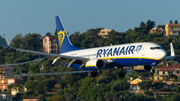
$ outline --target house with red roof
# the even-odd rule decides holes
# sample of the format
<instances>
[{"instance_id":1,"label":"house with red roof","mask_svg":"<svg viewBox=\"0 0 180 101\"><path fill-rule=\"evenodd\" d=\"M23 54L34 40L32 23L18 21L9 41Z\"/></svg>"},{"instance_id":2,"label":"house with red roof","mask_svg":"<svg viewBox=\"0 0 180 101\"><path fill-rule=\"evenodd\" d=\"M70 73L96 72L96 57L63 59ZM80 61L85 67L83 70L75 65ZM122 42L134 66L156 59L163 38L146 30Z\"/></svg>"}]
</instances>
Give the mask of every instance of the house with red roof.
<instances>
[{"instance_id":1,"label":"house with red roof","mask_svg":"<svg viewBox=\"0 0 180 101\"><path fill-rule=\"evenodd\" d=\"M164 32L164 29L161 27L156 27L150 30L151 35L152 34L155 33L159 34Z\"/></svg>"},{"instance_id":2,"label":"house with red roof","mask_svg":"<svg viewBox=\"0 0 180 101\"><path fill-rule=\"evenodd\" d=\"M159 67L155 68L154 81L162 81L168 78L168 75L171 73L177 76L178 78L180 75L180 64L170 65L166 64L168 65L166 65Z\"/></svg>"}]
</instances>

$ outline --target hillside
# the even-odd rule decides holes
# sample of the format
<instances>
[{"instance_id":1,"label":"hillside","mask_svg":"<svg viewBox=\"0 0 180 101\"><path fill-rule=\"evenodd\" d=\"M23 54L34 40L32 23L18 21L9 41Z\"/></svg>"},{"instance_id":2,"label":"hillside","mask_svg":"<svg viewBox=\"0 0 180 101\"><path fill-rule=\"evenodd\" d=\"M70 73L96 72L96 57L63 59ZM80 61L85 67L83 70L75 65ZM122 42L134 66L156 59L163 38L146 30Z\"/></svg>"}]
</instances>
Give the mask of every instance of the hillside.
<instances>
[{"instance_id":1,"label":"hillside","mask_svg":"<svg viewBox=\"0 0 180 101\"><path fill-rule=\"evenodd\" d=\"M110 101L115 100L120 101L118 100L135 101L132 99L136 98L138 100L148 100L155 101L155 98L152 96L146 96L133 94L128 91L130 87L127 81L130 76L135 77L146 75L150 76L152 73L145 73L139 74L135 72L131 74L127 73L124 79L117 79L115 75L119 70L113 70L111 71L103 71L95 78L91 78L87 77L87 73L77 74L56 75L42 76L36 76L22 77L23 81L23 86L27 87L28 92L20 94L16 98L20 99L27 97L35 96L45 98L49 101L57 101L68 100L72 101L73 100L78 99L82 101L87 100L91 101L95 100L100 101L105 100ZM179 59L180 51L180 36L172 37L164 37L163 33L157 34L150 34L149 30L155 26L155 22L149 20L145 23L141 22L140 26L133 29L129 29L125 32L118 32L112 29L107 38L102 38L97 34L102 28L90 29L85 32L81 33L79 32L75 32L70 35L70 39L73 45L82 49L86 48L97 47L112 45L122 44L126 43L143 42L153 42L158 44L162 46L166 50L169 56L170 50L169 43L173 43L174 48L176 53L175 61L180 62L180 57ZM28 73L50 73L61 72L74 71L74 69L65 67L62 63L58 62L52 64L53 60L43 59L45 60L30 63L16 66L11 66L13 69L13 74ZM24 36L18 34L12 39L11 46L17 48L21 47L23 49L38 51L42 51L42 41L44 36L41 36L41 34L33 33L34 34L29 33ZM24 61L29 61L42 58L43 56L35 54L21 52L6 48L4 49L0 49L0 64L17 63L26 62ZM45 37L46 36L54 36L50 33L46 33ZM59 85L58 90L56 89L55 85ZM1 36L0 38L4 42L1 42L5 44L4 40ZM53 34L57 35L57 31ZM11 87L16 86L15 84ZM173 96L178 96L177 94Z\"/></svg>"}]
</instances>

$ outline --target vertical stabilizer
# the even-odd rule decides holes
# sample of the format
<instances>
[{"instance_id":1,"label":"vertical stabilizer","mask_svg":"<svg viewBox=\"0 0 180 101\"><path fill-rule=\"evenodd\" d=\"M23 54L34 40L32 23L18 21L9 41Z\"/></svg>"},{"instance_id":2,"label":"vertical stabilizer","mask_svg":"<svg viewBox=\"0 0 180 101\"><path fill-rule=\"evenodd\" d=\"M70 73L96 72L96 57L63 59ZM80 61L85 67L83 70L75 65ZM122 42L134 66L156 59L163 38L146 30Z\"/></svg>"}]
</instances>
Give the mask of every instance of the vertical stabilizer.
<instances>
[{"instance_id":1,"label":"vertical stabilizer","mask_svg":"<svg viewBox=\"0 0 180 101\"><path fill-rule=\"evenodd\" d=\"M72 45L68 37L63 25L59 16L56 16L55 20L56 19L57 36L59 45L59 53L61 54L62 53L71 51L75 50L79 50L80 49Z\"/></svg>"}]
</instances>

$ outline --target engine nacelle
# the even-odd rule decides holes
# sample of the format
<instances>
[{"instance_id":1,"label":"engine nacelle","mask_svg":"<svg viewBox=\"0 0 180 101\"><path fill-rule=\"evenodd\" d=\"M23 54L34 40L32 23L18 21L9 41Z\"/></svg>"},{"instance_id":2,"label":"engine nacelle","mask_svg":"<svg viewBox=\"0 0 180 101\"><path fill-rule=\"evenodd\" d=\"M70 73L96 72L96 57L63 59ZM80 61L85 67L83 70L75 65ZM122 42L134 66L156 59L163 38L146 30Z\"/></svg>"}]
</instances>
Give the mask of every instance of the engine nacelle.
<instances>
[{"instance_id":1,"label":"engine nacelle","mask_svg":"<svg viewBox=\"0 0 180 101\"><path fill-rule=\"evenodd\" d=\"M137 65L139 66L134 66L134 71L139 72L144 72L149 71L153 68L152 67L151 65Z\"/></svg>"},{"instance_id":2,"label":"engine nacelle","mask_svg":"<svg viewBox=\"0 0 180 101\"><path fill-rule=\"evenodd\" d=\"M101 69L105 67L105 64L103 60L97 59L91 59L93 60L89 60L86 64L85 67L90 70L95 69Z\"/></svg>"},{"instance_id":3,"label":"engine nacelle","mask_svg":"<svg viewBox=\"0 0 180 101\"><path fill-rule=\"evenodd\" d=\"M144 65L144 70L146 71L150 71L152 68L152 66L150 65Z\"/></svg>"}]
</instances>

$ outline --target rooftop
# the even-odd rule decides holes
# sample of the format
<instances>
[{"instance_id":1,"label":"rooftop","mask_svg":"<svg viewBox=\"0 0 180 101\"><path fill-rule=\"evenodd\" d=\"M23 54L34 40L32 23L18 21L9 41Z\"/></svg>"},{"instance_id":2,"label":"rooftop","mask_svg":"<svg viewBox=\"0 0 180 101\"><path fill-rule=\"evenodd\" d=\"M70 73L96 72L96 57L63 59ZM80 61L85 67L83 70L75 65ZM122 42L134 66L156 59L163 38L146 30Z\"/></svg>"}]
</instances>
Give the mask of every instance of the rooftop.
<instances>
[{"instance_id":1,"label":"rooftop","mask_svg":"<svg viewBox=\"0 0 180 101\"><path fill-rule=\"evenodd\" d=\"M9 66L0 66L0 70L2 70L7 67Z\"/></svg>"},{"instance_id":2,"label":"rooftop","mask_svg":"<svg viewBox=\"0 0 180 101\"><path fill-rule=\"evenodd\" d=\"M176 69L180 69L180 64L177 64L173 65L166 65L159 67L156 68L156 70L162 70L167 71L172 70L172 71Z\"/></svg>"}]
</instances>

